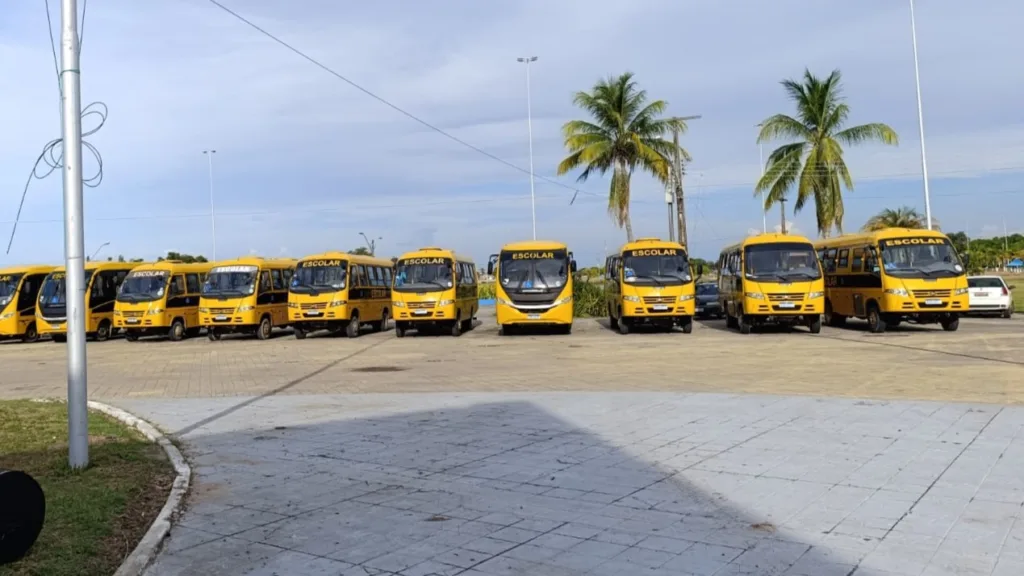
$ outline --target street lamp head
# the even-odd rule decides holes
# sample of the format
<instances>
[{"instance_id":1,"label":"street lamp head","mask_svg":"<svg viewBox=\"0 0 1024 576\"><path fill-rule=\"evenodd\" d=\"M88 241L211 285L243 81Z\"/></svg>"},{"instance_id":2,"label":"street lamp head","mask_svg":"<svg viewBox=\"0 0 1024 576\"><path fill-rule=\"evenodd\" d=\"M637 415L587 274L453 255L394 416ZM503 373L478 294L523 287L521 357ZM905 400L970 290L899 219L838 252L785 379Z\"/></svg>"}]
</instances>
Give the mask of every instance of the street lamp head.
<instances>
[{"instance_id":1,"label":"street lamp head","mask_svg":"<svg viewBox=\"0 0 1024 576\"><path fill-rule=\"evenodd\" d=\"M522 63L527 62L532 62L537 61L538 57L536 56L533 56L529 57L523 57L517 58L517 61Z\"/></svg>"}]
</instances>

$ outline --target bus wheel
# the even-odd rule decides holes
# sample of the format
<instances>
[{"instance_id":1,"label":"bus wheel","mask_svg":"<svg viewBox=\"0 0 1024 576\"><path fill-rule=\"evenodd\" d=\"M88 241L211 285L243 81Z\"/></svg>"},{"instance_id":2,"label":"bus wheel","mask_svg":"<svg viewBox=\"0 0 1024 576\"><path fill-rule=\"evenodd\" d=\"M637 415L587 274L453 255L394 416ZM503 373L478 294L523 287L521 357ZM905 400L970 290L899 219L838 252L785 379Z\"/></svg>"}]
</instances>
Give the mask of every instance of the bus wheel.
<instances>
[{"instance_id":1,"label":"bus wheel","mask_svg":"<svg viewBox=\"0 0 1024 576\"><path fill-rule=\"evenodd\" d=\"M955 316L949 316L941 321L941 325L944 331L948 331L952 332L957 330L959 326L959 317Z\"/></svg>"},{"instance_id":2,"label":"bus wheel","mask_svg":"<svg viewBox=\"0 0 1024 576\"><path fill-rule=\"evenodd\" d=\"M623 335L627 335L630 331L629 327L628 322L625 318L620 318L618 322L618 329L619 333Z\"/></svg>"},{"instance_id":3,"label":"bus wheel","mask_svg":"<svg viewBox=\"0 0 1024 576\"><path fill-rule=\"evenodd\" d=\"M461 336L462 332L462 325L461 314L457 314L455 321L451 324L451 334L453 337L457 337Z\"/></svg>"},{"instance_id":4,"label":"bus wheel","mask_svg":"<svg viewBox=\"0 0 1024 576\"><path fill-rule=\"evenodd\" d=\"M752 325L749 318L745 313L741 312L737 319L738 328L740 333L746 335L751 333L752 329Z\"/></svg>"},{"instance_id":5,"label":"bus wheel","mask_svg":"<svg viewBox=\"0 0 1024 576\"><path fill-rule=\"evenodd\" d=\"M296 326L292 328L295 338L300 340L306 338L307 332L302 328Z\"/></svg>"},{"instance_id":6,"label":"bus wheel","mask_svg":"<svg viewBox=\"0 0 1024 576\"><path fill-rule=\"evenodd\" d=\"M869 305L867 319L869 326L870 333L882 333L886 330L886 325L878 308L877 304L873 303Z\"/></svg>"},{"instance_id":7,"label":"bus wheel","mask_svg":"<svg viewBox=\"0 0 1024 576\"><path fill-rule=\"evenodd\" d=\"M22 336L22 341L26 343L32 343L38 341L39 337L36 327L35 322L29 324L26 328L25 332Z\"/></svg>"},{"instance_id":8,"label":"bus wheel","mask_svg":"<svg viewBox=\"0 0 1024 576\"><path fill-rule=\"evenodd\" d=\"M222 334L214 328L208 328L207 335L209 341L217 341L221 340Z\"/></svg>"},{"instance_id":9,"label":"bus wheel","mask_svg":"<svg viewBox=\"0 0 1024 576\"><path fill-rule=\"evenodd\" d=\"M686 334L691 334L693 329L693 321L690 317L685 319L683 319L680 325L683 333Z\"/></svg>"},{"instance_id":10,"label":"bus wheel","mask_svg":"<svg viewBox=\"0 0 1024 576\"><path fill-rule=\"evenodd\" d=\"M375 324L374 329L375 331L380 332L387 331L389 324L389 311L385 308L382 313L382 319Z\"/></svg>"},{"instance_id":11,"label":"bus wheel","mask_svg":"<svg viewBox=\"0 0 1024 576\"><path fill-rule=\"evenodd\" d=\"M513 330L512 326L508 325L499 325L499 336L507 336L511 335Z\"/></svg>"},{"instance_id":12,"label":"bus wheel","mask_svg":"<svg viewBox=\"0 0 1024 576\"><path fill-rule=\"evenodd\" d=\"M808 322L808 326L810 333L815 334L820 333L822 325L821 315L814 315L809 318Z\"/></svg>"},{"instance_id":13,"label":"bus wheel","mask_svg":"<svg viewBox=\"0 0 1024 576\"><path fill-rule=\"evenodd\" d=\"M269 316L263 316L257 329L256 335L259 340L266 340L270 338L272 331L272 324Z\"/></svg>"},{"instance_id":14,"label":"bus wheel","mask_svg":"<svg viewBox=\"0 0 1024 576\"><path fill-rule=\"evenodd\" d=\"M125 333L125 340L129 342L133 342L138 341L139 337L138 334L128 329Z\"/></svg>"},{"instance_id":15,"label":"bus wheel","mask_svg":"<svg viewBox=\"0 0 1024 576\"><path fill-rule=\"evenodd\" d=\"M110 324L108 320L104 320L100 322L100 323L95 334L95 340L99 342L105 341L109 339L110 335Z\"/></svg>"},{"instance_id":16,"label":"bus wheel","mask_svg":"<svg viewBox=\"0 0 1024 576\"><path fill-rule=\"evenodd\" d=\"M473 317L470 313L470 317L462 321L462 326L461 328L463 332L467 332L473 330Z\"/></svg>"},{"instance_id":17,"label":"bus wheel","mask_svg":"<svg viewBox=\"0 0 1024 576\"><path fill-rule=\"evenodd\" d=\"M180 319L175 319L170 327L168 335L169 340L174 341L179 341L183 339L185 334L185 329L184 322Z\"/></svg>"},{"instance_id":18,"label":"bus wheel","mask_svg":"<svg viewBox=\"0 0 1024 576\"><path fill-rule=\"evenodd\" d=\"M614 315L610 304L608 307L608 312L609 324L612 330L617 330L619 325L618 319Z\"/></svg>"},{"instance_id":19,"label":"bus wheel","mask_svg":"<svg viewBox=\"0 0 1024 576\"><path fill-rule=\"evenodd\" d=\"M844 325L846 320L845 316L834 313L830 300L826 300L825 307L825 323L832 327L840 327Z\"/></svg>"},{"instance_id":20,"label":"bus wheel","mask_svg":"<svg viewBox=\"0 0 1024 576\"><path fill-rule=\"evenodd\" d=\"M403 338L406 334L407 330L403 323L396 321L395 326L395 334L397 338Z\"/></svg>"},{"instance_id":21,"label":"bus wheel","mask_svg":"<svg viewBox=\"0 0 1024 576\"><path fill-rule=\"evenodd\" d=\"M53 342L60 343L66 343L67 339L67 335L65 334L54 334L52 337Z\"/></svg>"},{"instance_id":22,"label":"bus wheel","mask_svg":"<svg viewBox=\"0 0 1024 576\"><path fill-rule=\"evenodd\" d=\"M359 336L360 328L359 316L357 312L353 312L347 325L346 324L345 333L348 338L355 338Z\"/></svg>"},{"instance_id":23,"label":"bus wheel","mask_svg":"<svg viewBox=\"0 0 1024 576\"><path fill-rule=\"evenodd\" d=\"M727 312L726 313L726 327L732 329L738 328L738 324L736 318Z\"/></svg>"}]
</instances>

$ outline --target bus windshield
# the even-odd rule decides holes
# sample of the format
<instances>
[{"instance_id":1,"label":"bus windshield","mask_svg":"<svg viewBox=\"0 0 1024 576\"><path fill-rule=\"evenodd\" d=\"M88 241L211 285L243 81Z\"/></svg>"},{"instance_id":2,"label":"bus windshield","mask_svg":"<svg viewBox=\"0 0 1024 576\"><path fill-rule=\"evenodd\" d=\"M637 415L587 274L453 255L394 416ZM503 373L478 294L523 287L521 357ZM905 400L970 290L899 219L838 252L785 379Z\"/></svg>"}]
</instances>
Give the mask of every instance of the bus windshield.
<instances>
[{"instance_id":1,"label":"bus windshield","mask_svg":"<svg viewBox=\"0 0 1024 576\"><path fill-rule=\"evenodd\" d=\"M567 283L569 271L569 260L567 250L550 250L548 251L503 251L499 257L499 274L502 287L507 290L531 292L531 291L542 292L552 289L559 289Z\"/></svg>"},{"instance_id":2,"label":"bus windshield","mask_svg":"<svg viewBox=\"0 0 1024 576\"><path fill-rule=\"evenodd\" d=\"M44 307L52 305L62 306L66 305L66 274L63 272L56 272L47 276L40 291L39 303ZM93 270L84 270L84 284L88 286Z\"/></svg>"},{"instance_id":3,"label":"bus windshield","mask_svg":"<svg viewBox=\"0 0 1024 576\"><path fill-rule=\"evenodd\" d=\"M213 268L210 272L201 292L203 296L215 297L220 296L229 297L233 296L237 297L251 295L255 290L255 284L258 268L254 266L225 266Z\"/></svg>"},{"instance_id":4,"label":"bus windshield","mask_svg":"<svg viewBox=\"0 0 1024 576\"><path fill-rule=\"evenodd\" d=\"M117 296L117 300L124 302L140 302L156 300L164 296L169 272L164 270L133 271L124 279Z\"/></svg>"},{"instance_id":5,"label":"bus windshield","mask_svg":"<svg viewBox=\"0 0 1024 576\"><path fill-rule=\"evenodd\" d=\"M678 248L658 248L648 249L628 250L624 252L622 260L623 272L623 281L633 285L680 285L692 281L688 259L685 250Z\"/></svg>"},{"instance_id":6,"label":"bus windshield","mask_svg":"<svg viewBox=\"0 0 1024 576\"><path fill-rule=\"evenodd\" d=\"M942 238L901 238L880 240L881 258L886 274L902 278L921 278L958 276L964 274L964 269L949 240Z\"/></svg>"},{"instance_id":7,"label":"bus windshield","mask_svg":"<svg viewBox=\"0 0 1024 576\"><path fill-rule=\"evenodd\" d=\"M320 291L335 291L344 290L346 283L346 268L347 262L341 261L320 262L313 261L309 262L301 262L296 269L289 290L295 293L305 293L316 294Z\"/></svg>"},{"instance_id":8,"label":"bus windshield","mask_svg":"<svg viewBox=\"0 0 1024 576\"><path fill-rule=\"evenodd\" d=\"M0 309L7 305L16 296L19 285L19 282L23 274L10 274L6 275L0 275Z\"/></svg>"},{"instance_id":9,"label":"bus windshield","mask_svg":"<svg viewBox=\"0 0 1024 576\"><path fill-rule=\"evenodd\" d=\"M396 264L394 290L401 292L441 291L453 287L452 260L447 258L430 257L426 258L412 258L399 260Z\"/></svg>"},{"instance_id":10,"label":"bus windshield","mask_svg":"<svg viewBox=\"0 0 1024 576\"><path fill-rule=\"evenodd\" d=\"M796 242L749 245L745 250L745 277L760 282L780 282L809 281L821 278L821 272L812 244Z\"/></svg>"}]
</instances>

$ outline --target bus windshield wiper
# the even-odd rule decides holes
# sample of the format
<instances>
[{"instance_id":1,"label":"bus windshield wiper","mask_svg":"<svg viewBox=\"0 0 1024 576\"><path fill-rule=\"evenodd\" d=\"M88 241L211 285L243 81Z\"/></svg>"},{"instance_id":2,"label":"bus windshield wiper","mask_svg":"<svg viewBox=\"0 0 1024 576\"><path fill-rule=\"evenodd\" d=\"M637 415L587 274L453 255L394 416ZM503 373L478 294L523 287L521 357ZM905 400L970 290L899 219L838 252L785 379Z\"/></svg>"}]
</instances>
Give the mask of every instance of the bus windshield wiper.
<instances>
[{"instance_id":1,"label":"bus windshield wiper","mask_svg":"<svg viewBox=\"0 0 1024 576\"><path fill-rule=\"evenodd\" d=\"M635 275L634 278L640 279L642 278L651 280L659 285L664 285L664 283L655 276L651 275Z\"/></svg>"},{"instance_id":2,"label":"bus windshield wiper","mask_svg":"<svg viewBox=\"0 0 1024 576\"><path fill-rule=\"evenodd\" d=\"M798 276L801 276L813 280L820 278L818 275L805 272L791 271L782 275L782 277L787 278Z\"/></svg>"}]
</instances>

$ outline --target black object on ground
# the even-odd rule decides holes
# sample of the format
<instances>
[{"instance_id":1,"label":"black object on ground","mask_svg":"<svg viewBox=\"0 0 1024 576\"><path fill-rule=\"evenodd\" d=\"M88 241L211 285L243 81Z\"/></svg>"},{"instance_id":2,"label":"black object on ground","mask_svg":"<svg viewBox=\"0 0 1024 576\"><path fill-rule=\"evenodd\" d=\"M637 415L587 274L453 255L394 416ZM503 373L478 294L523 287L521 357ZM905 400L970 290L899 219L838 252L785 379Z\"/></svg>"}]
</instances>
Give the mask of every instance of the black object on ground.
<instances>
[{"instance_id":1,"label":"black object on ground","mask_svg":"<svg viewBox=\"0 0 1024 576\"><path fill-rule=\"evenodd\" d=\"M13 562L23 557L37 540L43 525L45 514L45 496L39 484L29 475L24 472L0 469L0 565Z\"/></svg>"}]
</instances>

